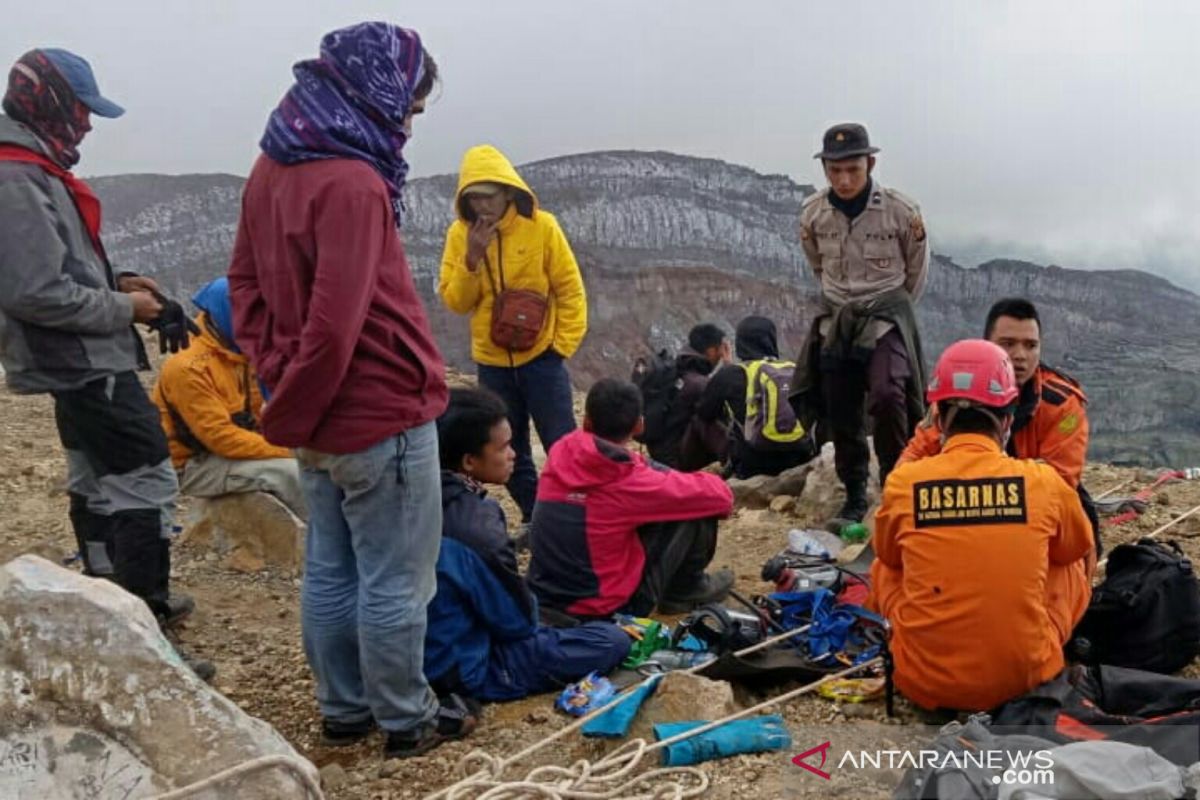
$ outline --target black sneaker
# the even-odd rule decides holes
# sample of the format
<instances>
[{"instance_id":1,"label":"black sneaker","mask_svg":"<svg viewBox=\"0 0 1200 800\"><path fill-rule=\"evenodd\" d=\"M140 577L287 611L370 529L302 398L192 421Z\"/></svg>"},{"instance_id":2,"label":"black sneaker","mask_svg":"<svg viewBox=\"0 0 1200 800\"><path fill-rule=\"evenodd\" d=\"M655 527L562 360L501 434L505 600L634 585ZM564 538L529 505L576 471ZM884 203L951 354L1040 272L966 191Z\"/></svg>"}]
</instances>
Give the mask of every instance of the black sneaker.
<instances>
[{"instance_id":1,"label":"black sneaker","mask_svg":"<svg viewBox=\"0 0 1200 800\"><path fill-rule=\"evenodd\" d=\"M727 597L735 582L734 573L728 569L722 569L712 573L706 573L686 592L665 597L657 604L658 611L663 614L678 614L687 613L704 604L720 602Z\"/></svg>"},{"instance_id":2,"label":"black sneaker","mask_svg":"<svg viewBox=\"0 0 1200 800\"><path fill-rule=\"evenodd\" d=\"M170 594L156 615L161 627L166 628L172 627L187 618L195 609L195 600L189 595L181 593L177 594Z\"/></svg>"},{"instance_id":3,"label":"black sneaker","mask_svg":"<svg viewBox=\"0 0 1200 800\"><path fill-rule=\"evenodd\" d=\"M869 507L866 484L865 482L857 482L846 485L846 499L844 505L837 515L837 519L852 522L861 522L865 516Z\"/></svg>"},{"instance_id":4,"label":"black sneaker","mask_svg":"<svg viewBox=\"0 0 1200 800\"><path fill-rule=\"evenodd\" d=\"M375 728L375 722L372 717L368 717L361 721L349 722L327 719L322 719L321 734L321 742L324 746L333 747L343 747L355 744L367 738Z\"/></svg>"},{"instance_id":5,"label":"black sneaker","mask_svg":"<svg viewBox=\"0 0 1200 800\"><path fill-rule=\"evenodd\" d=\"M393 731L387 732L384 750L384 760L419 756L430 751L445 742L465 738L477 727L482 708L477 701L453 693L440 698L440 706L431 724L418 733L409 731Z\"/></svg>"}]
</instances>

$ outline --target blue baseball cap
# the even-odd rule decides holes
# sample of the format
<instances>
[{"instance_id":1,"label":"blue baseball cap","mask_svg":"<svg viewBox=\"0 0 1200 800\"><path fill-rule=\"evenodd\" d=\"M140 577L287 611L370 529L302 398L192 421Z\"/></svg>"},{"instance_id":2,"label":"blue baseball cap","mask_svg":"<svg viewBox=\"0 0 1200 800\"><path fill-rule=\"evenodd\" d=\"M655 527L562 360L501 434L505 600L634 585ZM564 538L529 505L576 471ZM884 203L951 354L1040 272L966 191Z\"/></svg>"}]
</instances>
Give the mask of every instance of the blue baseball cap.
<instances>
[{"instance_id":1,"label":"blue baseball cap","mask_svg":"<svg viewBox=\"0 0 1200 800\"><path fill-rule=\"evenodd\" d=\"M40 48L40 52L50 61L68 83L78 99L96 115L107 118L118 118L126 112L124 108L101 95L93 72L88 62L81 57L66 50L55 48Z\"/></svg>"}]
</instances>

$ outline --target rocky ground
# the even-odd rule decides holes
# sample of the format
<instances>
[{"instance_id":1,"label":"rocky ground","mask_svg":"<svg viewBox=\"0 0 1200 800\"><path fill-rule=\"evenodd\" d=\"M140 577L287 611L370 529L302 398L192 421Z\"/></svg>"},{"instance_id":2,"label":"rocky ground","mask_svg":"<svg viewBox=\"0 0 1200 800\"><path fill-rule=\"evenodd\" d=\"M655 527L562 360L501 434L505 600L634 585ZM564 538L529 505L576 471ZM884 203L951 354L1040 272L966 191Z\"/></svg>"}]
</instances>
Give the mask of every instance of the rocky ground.
<instances>
[{"instance_id":1,"label":"rocky ground","mask_svg":"<svg viewBox=\"0 0 1200 800\"><path fill-rule=\"evenodd\" d=\"M445 746L426 757L404 762L381 763L379 739L345 751L322 748L317 741L319 719L310 675L300 645L298 613L299 579L279 572L237 573L219 567L215 555L181 540L174 549L173 585L196 596L199 609L181 634L183 645L217 664L216 688L249 712L271 723L298 749L322 768L328 797L338 800L421 797L452 782L456 763L475 747L496 755L510 754L566 725L570 721L553 709L550 695L488 708L481 729L468 741ZM822 698L804 697L781 709L793 733L794 746L788 753L735 758L706 766L712 785L706 797L886 797L889 790L873 776L841 771L828 783L790 764L790 756L828 740L834 743L833 752L881 747L915 733L913 713L901 702L899 720L885 721L881 703L839 707ZM29 551L62 563L76 550L67 518L63 459L54 426L52 402L46 397L17 397L0 391L0 563ZM722 528L716 564L733 567L746 594L768 589L758 576L763 561L784 547L788 529L818 523L813 509L802 504L785 512L741 509ZM1147 512L1136 522L1107 531L1107 546L1141 536L1200 502L1200 483L1175 483L1159 491ZM1120 493L1130 493L1154 480L1153 472L1093 466L1085 477L1094 494L1131 481ZM564 765L597 752L570 735L531 760L530 765L554 763ZM1173 528L1172 534L1193 559L1200 559L1200 515ZM737 695L742 704L762 700L742 692Z\"/></svg>"}]
</instances>

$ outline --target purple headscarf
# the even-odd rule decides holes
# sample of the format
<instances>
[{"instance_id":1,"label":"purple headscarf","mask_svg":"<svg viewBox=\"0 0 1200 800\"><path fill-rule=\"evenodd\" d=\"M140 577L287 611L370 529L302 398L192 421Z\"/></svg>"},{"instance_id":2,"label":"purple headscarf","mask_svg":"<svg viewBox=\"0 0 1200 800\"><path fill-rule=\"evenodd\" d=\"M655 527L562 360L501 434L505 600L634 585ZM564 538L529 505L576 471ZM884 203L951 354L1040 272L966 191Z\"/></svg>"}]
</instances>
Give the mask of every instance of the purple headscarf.
<instances>
[{"instance_id":1,"label":"purple headscarf","mask_svg":"<svg viewBox=\"0 0 1200 800\"><path fill-rule=\"evenodd\" d=\"M259 146L273 160L288 165L317 159L352 158L368 162L386 182L398 225L401 219L401 193L409 167L400 153L409 136L404 124L414 100L413 89L420 83L426 67L421 40L416 32L385 23L369 22L334 31L322 38L319 59L299 62L292 68L296 82L271 115Z\"/></svg>"}]
</instances>

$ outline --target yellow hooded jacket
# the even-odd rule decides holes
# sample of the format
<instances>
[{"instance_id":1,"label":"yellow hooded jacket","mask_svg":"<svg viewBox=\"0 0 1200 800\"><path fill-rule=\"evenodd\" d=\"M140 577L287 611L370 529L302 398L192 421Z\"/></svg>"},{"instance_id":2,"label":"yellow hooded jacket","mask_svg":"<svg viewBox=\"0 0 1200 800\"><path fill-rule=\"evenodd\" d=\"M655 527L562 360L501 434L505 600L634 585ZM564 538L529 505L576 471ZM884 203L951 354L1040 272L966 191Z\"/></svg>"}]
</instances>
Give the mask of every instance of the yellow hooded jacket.
<instances>
[{"instance_id":1,"label":"yellow hooded jacket","mask_svg":"<svg viewBox=\"0 0 1200 800\"><path fill-rule=\"evenodd\" d=\"M551 348L566 359L574 355L587 331L586 296L579 268L568 242L554 216L538 207L537 199L507 158L493 146L483 145L468 149L461 164L455 202L457 218L448 228L437 291L448 308L458 314L471 314L472 359L480 364L507 367L522 366ZM532 349L511 352L495 345L490 337L491 314L496 293L505 289L533 290L549 298L548 309L543 329ZM468 231L474 218L463 192L464 188L477 182L494 182L514 188L518 192L498 225L482 266L474 271L467 268Z\"/></svg>"},{"instance_id":2,"label":"yellow hooded jacket","mask_svg":"<svg viewBox=\"0 0 1200 800\"><path fill-rule=\"evenodd\" d=\"M152 399L159 409L162 425L167 436L172 461L176 469L182 469L195 452L182 440L187 437L176 429L176 414L195 438L214 454L232 460L292 458L291 450L269 444L261 433L240 428L231 418L248 407L256 420L261 419L262 401L255 376L246 357L224 347L212 333L203 312L195 319L202 333L192 339L188 348L171 356L164 362L152 394Z\"/></svg>"}]
</instances>

